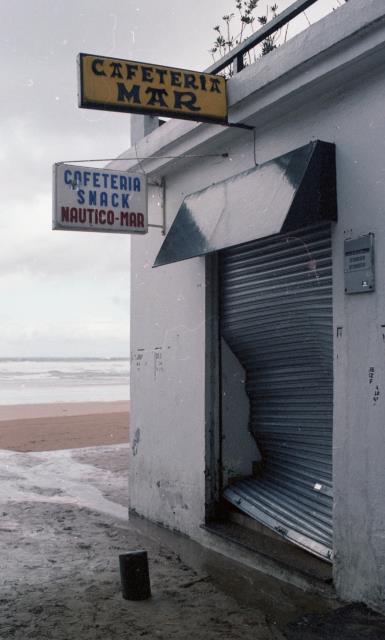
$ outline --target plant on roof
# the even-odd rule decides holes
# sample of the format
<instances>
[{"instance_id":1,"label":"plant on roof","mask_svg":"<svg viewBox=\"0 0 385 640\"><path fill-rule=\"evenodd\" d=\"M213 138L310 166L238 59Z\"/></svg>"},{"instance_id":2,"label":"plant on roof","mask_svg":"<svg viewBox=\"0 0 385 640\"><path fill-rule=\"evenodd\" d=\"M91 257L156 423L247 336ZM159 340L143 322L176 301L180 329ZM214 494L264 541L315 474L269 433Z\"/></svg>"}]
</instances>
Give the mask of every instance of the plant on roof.
<instances>
[{"instance_id":1,"label":"plant on roof","mask_svg":"<svg viewBox=\"0 0 385 640\"><path fill-rule=\"evenodd\" d=\"M213 27L216 35L212 48L208 51L211 53L214 62L230 52L234 47L243 42L257 30L265 25L272 19L278 15L278 3L271 4L267 4L265 11L261 16L256 13L261 0L234 0L234 11L221 17L223 22ZM267 37L258 45L244 55L244 65L250 64L258 58L267 54L277 48L280 38L282 30L280 29L274 33ZM289 22L283 30L282 41L286 41L289 26ZM335 0L335 6L332 10L341 6L349 0ZM233 75L233 71L231 67L225 74L227 77ZM309 24L311 23L305 11L303 11L304 16Z\"/></svg>"},{"instance_id":2,"label":"plant on roof","mask_svg":"<svg viewBox=\"0 0 385 640\"><path fill-rule=\"evenodd\" d=\"M235 0L235 11L226 15L222 16L222 23L212 27L216 33L216 37L210 52L215 62L217 57L222 57L234 47L242 42L255 32L256 28L263 26L271 19L277 16L278 4L273 4L266 7L266 13L262 15L256 15L256 10L260 0ZM247 57L246 64L256 60L259 55L265 55L276 48L279 35L279 31L266 38L261 44L260 52L253 51L252 53L248 52ZM233 34L236 29L236 35Z\"/></svg>"}]
</instances>

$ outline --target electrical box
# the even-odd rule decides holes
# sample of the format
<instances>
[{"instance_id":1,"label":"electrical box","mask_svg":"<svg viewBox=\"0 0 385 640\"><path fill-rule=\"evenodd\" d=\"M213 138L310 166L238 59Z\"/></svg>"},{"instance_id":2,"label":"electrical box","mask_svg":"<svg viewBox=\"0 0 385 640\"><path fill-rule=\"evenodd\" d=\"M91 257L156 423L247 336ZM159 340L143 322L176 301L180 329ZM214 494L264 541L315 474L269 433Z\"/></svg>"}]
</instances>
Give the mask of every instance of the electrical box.
<instances>
[{"instance_id":1,"label":"electrical box","mask_svg":"<svg viewBox=\"0 0 385 640\"><path fill-rule=\"evenodd\" d=\"M344 240L344 262L345 284L345 293L350 294L370 292L374 292L375 286L374 259L374 234L370 233L355 239Z\"/></svg>"}]
</instances>

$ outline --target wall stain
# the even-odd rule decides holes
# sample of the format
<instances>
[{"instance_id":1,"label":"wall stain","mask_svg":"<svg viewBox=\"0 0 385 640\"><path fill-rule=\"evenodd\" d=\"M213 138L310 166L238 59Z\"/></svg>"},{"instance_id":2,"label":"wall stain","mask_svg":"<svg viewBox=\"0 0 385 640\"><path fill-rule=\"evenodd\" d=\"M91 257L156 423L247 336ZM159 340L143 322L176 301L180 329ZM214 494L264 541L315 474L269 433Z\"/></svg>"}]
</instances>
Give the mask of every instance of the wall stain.
<instances>
[{"instance_id":1,"label":"wall stain","mask_svg":"<svg viewBox=\"0 0 385 640\"><path fill-rule=\"evenodd\" d=\"M140 430L139 428L135 431L132 443L132 446L133 456L136 456L138 452L138 448L140 440Z\"/></svg>"},{"instance_id":2,"label":"wall stain","mask_svg":"<svg viewBox=\"0 0 385 640\"><path fill-rule=\"evenodd\" d=\"M143 362L144 355L145 349L143 348L136 348L136 353L132 352L131 358L131 362L134 366L137 371L139 371Z\"/></svg>"},{"instance_id":3,"label":"wall stain","mask_svg":"<svg viewBox=\"0 0 385 640\"><path fill-rule=\"evenodd\" d=\"M154 379L156 380L159 374L164 372L163 359L163 351L162 347L155 347L154 352Z\"/></svg>"}]
</instances>

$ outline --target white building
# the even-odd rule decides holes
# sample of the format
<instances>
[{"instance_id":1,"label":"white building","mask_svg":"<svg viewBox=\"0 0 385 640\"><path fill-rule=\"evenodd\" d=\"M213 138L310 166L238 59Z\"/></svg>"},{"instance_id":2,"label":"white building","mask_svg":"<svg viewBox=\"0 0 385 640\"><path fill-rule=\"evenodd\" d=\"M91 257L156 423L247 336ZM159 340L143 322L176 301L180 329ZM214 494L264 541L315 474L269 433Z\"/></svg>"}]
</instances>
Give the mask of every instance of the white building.
<instances>
[{"instance_id":1,"label":"white building","mask_svg":"<svg viewBox=\"0 0 385 640\"><path fill-rule=\"evenodd\" d=\"M288 541L332 563L336 592L347 601L363 601L378 609L385 610L385 233L385 10L384 0L350 0L346 5L228 80L229 121L249 125L253 130L172 120L155 129L156 121L138 117L137 128L151 132L135 143L134 152L143 160L126 164L149 175L150 222L161 225L164 206L166 238L158 228L132 240L131 342L132 346L130 504L132 511L237 558L237 551L202 525L217 521L258 522Z\"/></svg>"}]
</instances>

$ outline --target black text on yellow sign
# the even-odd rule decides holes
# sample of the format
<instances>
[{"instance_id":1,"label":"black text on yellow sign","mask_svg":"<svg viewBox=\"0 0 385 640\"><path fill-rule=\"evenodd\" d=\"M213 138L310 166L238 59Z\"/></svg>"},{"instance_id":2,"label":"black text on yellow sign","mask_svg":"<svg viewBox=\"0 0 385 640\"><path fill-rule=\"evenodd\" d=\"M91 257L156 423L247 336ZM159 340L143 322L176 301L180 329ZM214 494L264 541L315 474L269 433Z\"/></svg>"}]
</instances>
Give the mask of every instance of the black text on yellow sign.
<instances>
[{"instance_id":1,"label":"black text on yellow sign","mask_svg":"<svg viewBox=\"0 0 385 640\"><path fill-rule=\"evenodd\" d=\"M227 123L226 83L224 77L215 75L156 65L80 53L78 58L80 91L79 107L165 116L211 122Z\"/></svg>"}]
</instances>

